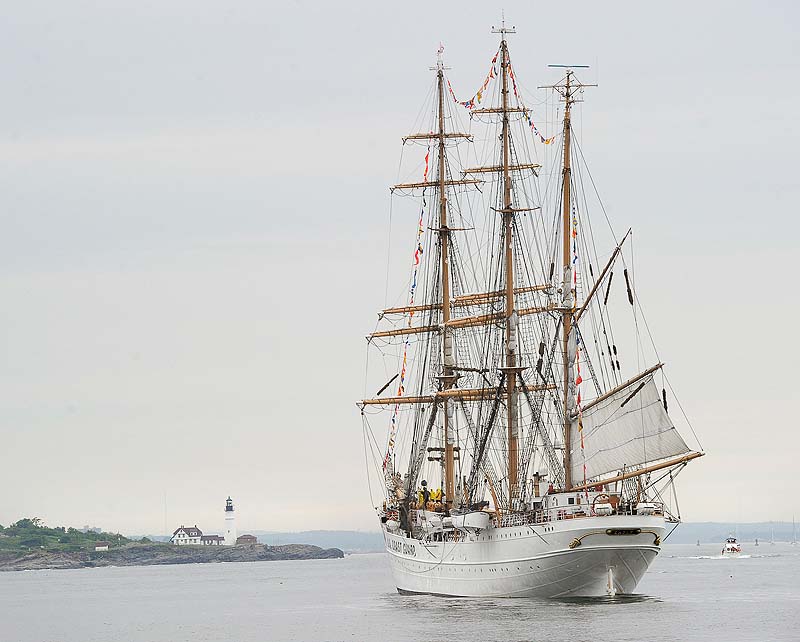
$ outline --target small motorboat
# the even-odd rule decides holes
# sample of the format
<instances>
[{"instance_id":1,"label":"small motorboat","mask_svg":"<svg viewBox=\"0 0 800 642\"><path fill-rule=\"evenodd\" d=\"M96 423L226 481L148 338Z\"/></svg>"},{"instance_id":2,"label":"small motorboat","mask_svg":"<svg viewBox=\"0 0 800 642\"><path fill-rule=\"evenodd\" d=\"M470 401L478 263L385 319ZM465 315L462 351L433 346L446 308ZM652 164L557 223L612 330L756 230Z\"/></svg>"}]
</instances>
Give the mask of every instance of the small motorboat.
<instances>
[{"instance_id":1,"label":"small motorboat","mask_svg":"<svg viewBox=\"0 0 800 642\"><path fill-rule=\"evenodd\" d=\"M723 556L737 556L741 554L741 547L737 541L736 537L728 537L725 543L721 552Z\"/></svg>"}]
</instances>

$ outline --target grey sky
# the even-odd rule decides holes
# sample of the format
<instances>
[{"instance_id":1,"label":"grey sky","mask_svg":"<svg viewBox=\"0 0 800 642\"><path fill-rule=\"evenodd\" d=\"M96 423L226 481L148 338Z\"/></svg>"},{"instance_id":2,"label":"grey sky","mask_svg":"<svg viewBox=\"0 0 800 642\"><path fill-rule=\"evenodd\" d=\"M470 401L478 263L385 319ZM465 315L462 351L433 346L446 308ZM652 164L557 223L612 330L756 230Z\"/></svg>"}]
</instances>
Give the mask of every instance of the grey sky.
<instances>
[{"instance_id":1,"label":"grey sky","mask_svg":"<svg viewBox=\"0 0 800 642\"><path fill-rule=\"evenodd\" d=\"M488 29L499 20L500 6L489 3L222 3L198 2L29 2L7 7L0 28L0 387L0 524L36 514L51 524L95 524L128 532L161 532L165 492L170 527L183 522L220 530L225 496L238 501L242 529L376 528L366 492L360 420L354 402L363 392L364 336L383 302L388 190L396 175L401 143L426 95L436 48L443 40L454 89L465 96L478 87L497 42ZM517 73L528 91L555 79L548 62L592 64L589 80L600 82L580 110L584 150L615 226L635 229L639 293L671 378L708 454L681 475L682 511L689 520L789 519L800 507L792 504L800 440L791 402L798 351L792 328L800 310L796 296L797 204L798 8L794 2L575 3L504 2L507 17L519 32L509 42ZM414 220L394 225L397 235L413 234Z\"/></svg>"}]
</instances>

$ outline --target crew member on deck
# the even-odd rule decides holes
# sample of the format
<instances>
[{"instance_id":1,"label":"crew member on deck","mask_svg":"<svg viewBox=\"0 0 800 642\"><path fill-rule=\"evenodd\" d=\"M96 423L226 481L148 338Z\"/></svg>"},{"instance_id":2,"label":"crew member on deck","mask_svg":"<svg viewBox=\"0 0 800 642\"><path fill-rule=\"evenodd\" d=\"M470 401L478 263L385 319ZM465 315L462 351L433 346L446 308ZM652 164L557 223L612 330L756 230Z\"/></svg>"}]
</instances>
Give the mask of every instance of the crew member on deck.
<instances>
[{"instance_id":1,"label":"crew member on deck","mask_svg":"<svg viewBox=\"0 0 800 642\"><path fill-rule=\"evenodd\" d=\"M427 481L423 480L421 483L422 487L422 508L427 510L427 505L430 500L430 492L427 486Z\"/></svg>"}]
</instances>

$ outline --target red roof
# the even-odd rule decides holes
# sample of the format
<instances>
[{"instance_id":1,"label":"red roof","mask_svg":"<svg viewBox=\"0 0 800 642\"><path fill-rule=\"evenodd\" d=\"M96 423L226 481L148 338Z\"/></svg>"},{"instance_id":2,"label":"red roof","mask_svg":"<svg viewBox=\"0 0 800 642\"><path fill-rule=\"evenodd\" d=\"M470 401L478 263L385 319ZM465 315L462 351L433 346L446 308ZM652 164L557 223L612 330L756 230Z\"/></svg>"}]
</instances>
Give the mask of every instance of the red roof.
<instances>
[{"instance_id":1,"label":"red roof","mask_svg":"<svg viewBox=\"0 0 800 642\"><path fill-rule=\"evenodd\" d=\"M237 543L257 543L257 537L249 534L243 534L237 538Z\"/></svg>"}]
</instances>

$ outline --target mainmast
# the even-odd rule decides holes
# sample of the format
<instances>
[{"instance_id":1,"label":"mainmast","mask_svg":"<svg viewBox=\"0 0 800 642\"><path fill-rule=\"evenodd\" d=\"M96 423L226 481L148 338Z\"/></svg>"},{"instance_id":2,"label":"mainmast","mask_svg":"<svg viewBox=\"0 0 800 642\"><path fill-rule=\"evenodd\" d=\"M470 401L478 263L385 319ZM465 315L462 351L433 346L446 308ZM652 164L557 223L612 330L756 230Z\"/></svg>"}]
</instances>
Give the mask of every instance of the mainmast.
<instances>
[{"instance_id":1,"label":"mainmast","mask_svg":"<svg viewBox=\"0 0 800 642\"><path fill-rule=\"evenodd\" d=\"M509 492L509 507L513 507L513 499L518 496L518 432L516 387L517 383L517 316L515 312L513 246L513 223L514 211L512 203L512 186L510 176L509 101L508 77L510 64L506 39L506 33L514 33L513 29L506 29L504 22L500 29L493 31L501 33L500 51L501 55L502 93L502 159L503 181L503 240L504 248L506 341L505 354L505 366L507 393L508 484Z\"/></svg>"},{"instance_id":2,"label":"mainmast","mask_svg":"<svg viewBox=\"0 0 800 642\"><path fill-rule=\"evenodd\" d=\"M443 351L443 371L441 379L443 390L449 390L454 385L456 378L453 369L455 365L454 347L452 334L453 330L448 327L451 314L449 265L449 233L447 211L445 144L446 138L444 112L444 67L440 48L437 63L438 111L438 141L439 145L438 158L439 226L438 232L440 243L442 299ZM452 508L454 497L454 447L453 404L445 400L443 404L444 477L446 509Z\"/></svg>"}]
</instances>

